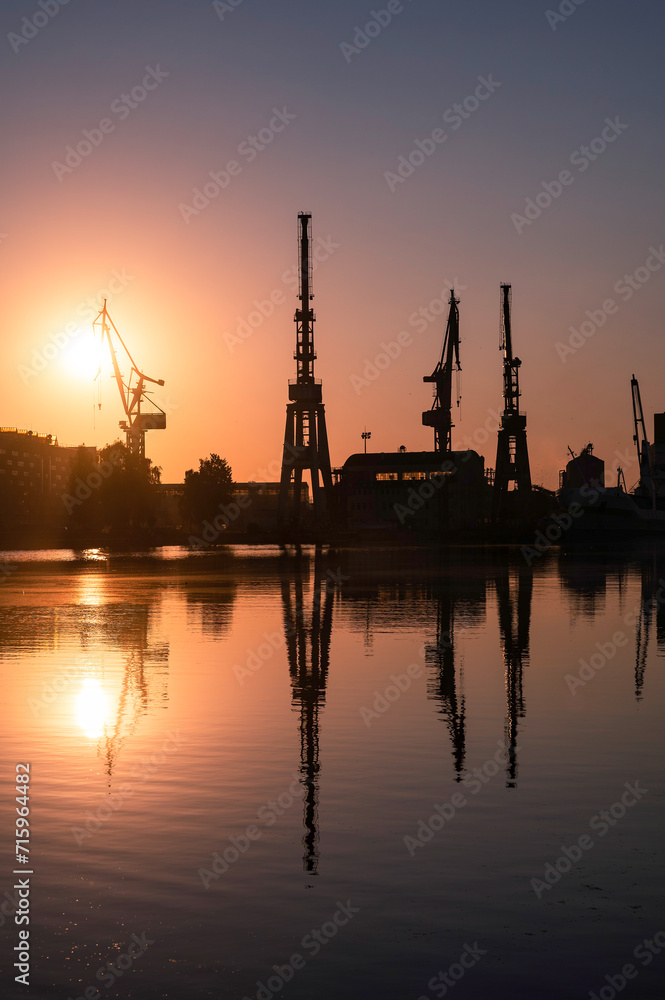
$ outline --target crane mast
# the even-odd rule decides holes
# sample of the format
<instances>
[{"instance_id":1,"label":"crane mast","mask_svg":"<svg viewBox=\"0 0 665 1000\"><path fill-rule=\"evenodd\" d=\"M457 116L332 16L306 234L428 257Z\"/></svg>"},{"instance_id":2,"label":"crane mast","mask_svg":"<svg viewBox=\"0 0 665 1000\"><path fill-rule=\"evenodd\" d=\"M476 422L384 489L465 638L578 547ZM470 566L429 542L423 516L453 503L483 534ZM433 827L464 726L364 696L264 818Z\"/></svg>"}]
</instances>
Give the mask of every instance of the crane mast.
<instances>
[{"instance_id":1,"label":"crane mast","mask_svg":"<svg viewBox=\"0 0 665 1000\"><path fill-rule=\"evenodd\" d=\"M296 380L289 381L287 410L278 507L278 520L283 526L289 521L292 527L300 527L304 508L302 495L303 473L308 472L311 478L314 521L319 526L329 518L334 499L331 467L321 381L314 378L314 362L316 358L313 329L315 317L312 307L312 234L310 213L298 213L299 284L299 305L295 312L296 334Z\"/></svg>"},{"instance_id":2,"label":"crane mast","mask_svg":"<svg viewBox=\"0 0 665 1000\"><path fill-rule=\"evenodd\" d=\"M441 359L431 375L422 377L424 382L434 384L434 401L431 408L422 414L422 424L434 428L435 443L434 448L435 452L448 454L452 449L452 391L453 371L461 371L459 355L460 336L459 325L459 299L455 297L454 289L451 289L449 302L450 306ZM459 408L460 398L458 394L457 404Z\"/></svg>"},{"instance_id":3,"label":"crane mast","mask_svg":"<svg viewBox=\"0 0 665 1000\"><path fill-rule=\"evenodd\" d=\"M511 308L512 304L512 290L510 284L501 284L500 348L503 352L503 390L504 408L498 435L493 504L493 520L503 513L510 484L521 494L529 494L532 488L526 434L526 415L519 410L520 389L519 378L520 359L513 356Z\"/></svg>"},{"instance_id":4,"label":"crane mast","mask_svg":"<svg viewBox=\"0 0 665 1000\"><path fill-rule=\"evenodd\" d=\"M641 479L650 480L652 474L649 444L647 437L638 380L633 375L631 381L632 402L635 432L633 438L636 448Z\"/></svg>"},{"instance_id":5,"label":"crane mast","mask_svg":"<svg viewBox=\"0 0 665 1000\"><path fill-rule=\"evenodd\" d=\"M120 428L125 431L127 449L130 454L145 458L145 433L151 429L166 429L166 414L149 396L145 388L147 382L163 387L165 380L157 380L146 375L138 369L127 347L108 313L106 299L104 299L103 306L93 323L93 331L100 334L102 348L106 343L111 359L114 376L120 395L126 419L119 422ZM114 341L114 335L124 351L131 366L129 376L126 382L123 378ZM146 413L140 408L145 401L158 409ZM101 373L101 368L96 377L100 379Z\"/></svg>"}]
</instances>

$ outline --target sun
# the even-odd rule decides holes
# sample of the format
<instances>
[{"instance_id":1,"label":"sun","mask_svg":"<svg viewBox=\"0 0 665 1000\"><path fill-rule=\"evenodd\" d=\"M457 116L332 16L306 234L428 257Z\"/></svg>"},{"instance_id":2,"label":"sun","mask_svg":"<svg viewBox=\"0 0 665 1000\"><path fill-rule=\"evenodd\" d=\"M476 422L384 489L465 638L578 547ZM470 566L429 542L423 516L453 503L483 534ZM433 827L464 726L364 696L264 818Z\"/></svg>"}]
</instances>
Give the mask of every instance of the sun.
<instances>
[{"instance_id":1,"label":"sun","mask_svg":"<svg viewBox=\"0 0 665 1000\"><path fill-rule=\"evenodd\" d=\"M92 332L80 330L72 336L70 343L62 352L62 364L69 374L78 378L92 381L98 373L102 359L101 344Z\"/></svg>"}]
</instances>

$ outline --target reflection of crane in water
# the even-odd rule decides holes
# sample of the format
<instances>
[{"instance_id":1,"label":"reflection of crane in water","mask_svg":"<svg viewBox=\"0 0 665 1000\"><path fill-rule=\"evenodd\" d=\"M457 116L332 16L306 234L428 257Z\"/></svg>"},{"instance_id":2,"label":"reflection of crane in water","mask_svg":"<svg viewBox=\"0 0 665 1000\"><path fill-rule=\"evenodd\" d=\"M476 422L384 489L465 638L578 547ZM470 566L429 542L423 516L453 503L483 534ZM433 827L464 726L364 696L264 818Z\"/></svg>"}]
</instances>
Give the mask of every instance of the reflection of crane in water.
<instances>
[{"instance_id":1,"label":"reflection of crane in water","mask_svg":"<svg viewBox=\"0 0 665 1000\"><path fill-rule=\"evenodd\" d=\"M651 600L646 598L644 575L643 576L643 589L641 602L636 625L636 649L635 672L635 697L637 701L642 700L642 694L644 683L647 656L651 630L652 606Z\"/></svg>"},{"instance_id":2,"label":"reflection of crane in water","mask_svg":"<svg viewBox=\"0 0 665 1000\"><path fill-rule=\"evenodd\" d=\"M450 733L455 774L455 781L461 781L464 773L466 724L465 717L465 700L463 690L463 671L460 666L459 695L455 667L454 630L455 600L448 586L444 586L437 596L437 623L436 644L425 645L425 663L434 668L434 677L430 679L429 694L439 702Z\"/></svg>"},{"instance_id":3,"label":"reflection of crane in water","mask_svg":"<svg viewBox=\"0 0 665 1000\"><path fill-rule=\"evenodd\" d=\"M529 570L520 567L517 572L517 581L511 580L510 569L506 566L495 578L500 636L505 666L505 677L507 704L505 735L506 748L508 753L506 787L515 787L518 769L517 752L518 723L525 715L523 692L523 667L529 657L529 640L533 577Z\"/></svg>"},{"instance_id":4,"label":"reflection of crane in water","mask_svg":"<svg viewBox=\"0 0 665 1000\"><path fill-rule=\"evenodd\" d=\"M658 563L657 556L654 551L651 562L643 561L641 567L641 600L636 625L635 695L637 701L642 701L646 666L654 616L656 621L656 639L658 652L662 655L663 643L665 636L664 622L665 612L665 581Z\"/></svg>"},{"instance_id":5,"label":"reflection of crane in water","mask_svg":"<svg viewBox=\"0 0 665 1000\"><path fill-rule=\"evenodd\" d=\"M307 625L302 567L298 564L292 573L281 572L281 584L286 648L293 693L293 702L300 710L301 782L305 786L304 806L304 849L303 866L306 871L316 873L319 859L318 807L319 777L319 710L325 700L325 691L329 663L334 587L332 580L322 572L320 554L315 559L310 625Z\"/></svg>"},{"instance_id":6,"label":"reflection of crane in water","mask_svg":"<svg viewBox=\"0 0 665 1000\"><path fill-rule=\"evenodd\" d=\"M121 749L129 736L135 732L141 718L155 707L165 707L167 699L167 671L169 648L167 643L149 644L150 606L146 604L113 604L87 607L84 612L82 647L101 647L108 652L120 649L124 662L120 669L119 684L114 695L108 690L118 672L102 669L101 677L96 680L89 679L95 687L84 687L81 709L98 738L97 747L98 756L104 761L109 784ZM105 711L110 699L116 706Z\"/></svg>"}]
</instances>

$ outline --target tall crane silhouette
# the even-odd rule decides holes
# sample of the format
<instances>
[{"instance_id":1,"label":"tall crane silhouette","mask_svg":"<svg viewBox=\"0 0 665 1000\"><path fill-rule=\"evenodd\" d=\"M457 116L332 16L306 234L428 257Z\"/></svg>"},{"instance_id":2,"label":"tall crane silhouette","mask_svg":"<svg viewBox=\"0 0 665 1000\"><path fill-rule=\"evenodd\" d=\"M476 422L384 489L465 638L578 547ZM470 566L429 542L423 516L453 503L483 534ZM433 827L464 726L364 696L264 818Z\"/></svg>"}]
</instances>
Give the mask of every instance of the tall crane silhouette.
<instances>
[{"instance_id":1,"label":"tall crane silhouette","mask_svg":"<svg viewBox=\"0 0 665 1000\"><path fill-rule=\"evenodd\" d=\"M519 411L519 370L522 360L513 356L511 311L512 301L511 284L501 284L501 295L500 349L504 352L503 369L503 389L504 409L498 434L493 505L493 519L502 513L510 482L521 495L531 493L531 478L526 433L526 414Z\"/></svg>"},{"instance_id":2,"label":"tall crane silhouette","mask_svg":"<svg viewBox=\"0 0 665 1000\"><path fill-rule=\"evenodd\" d=\"M145 433L151 429L166 429L166 414L149 396L145 387L148 382L162 387L165 380L157 380L146 375L138 369L130 352L109 315L105 298L103 306L93 323L93 331L100 334L102 349L105 343L109 350L115 379L120 395L126 419L119 423L120 428L125 431L127 448L130 454L145 458ZM126 382L123 377L120 366L114 338L119 342L131 367ZM142 405L145 401L157 409L150 412L142 412ZM101 392L101 366L96 377ZM101 394L97 406L101 407Z\"/></svg>"},{"instance_id":3,"label":"tall crane silhouette","mask_svg":"<svg viewBox=\"0 0 665 1000\"><path fill-rule=\"evenodd\" d=\"M452 391L453 371L461 371L459 355L460 336L459 327L459 300L455 296L454 289L451 289L449 303L450 307L441 358L432 375L422 377L425 383L434 383L434 401L431 408L422 414L422 425L434 428L434 452L447 454L451 452L451 433L454 425L452 421ZM461 405L459 391L457 397L457 406Z\"/></svg>"},{"instance_id":4,"label":"tall crane silhouette","mask_svg":"<svg viewBox=\"0 0 665 1000\"><path fill-rule=\"evenodd\" d=\"M311 214L301 212L298 217L299 225L299 291L300 307L295 311L297 376L295 381L289 380L289 401L287 408L278 511L278 519L282 524L287 520L288 508L291 499L291 524L298 525L302 512L302 476L304 471L310 472L315 522L320 523L329 515L333 496L333 485L321 381L314 378L314 327L315 315L311 305L313 269L311 243Z\"/></svg>"}]
</instances>

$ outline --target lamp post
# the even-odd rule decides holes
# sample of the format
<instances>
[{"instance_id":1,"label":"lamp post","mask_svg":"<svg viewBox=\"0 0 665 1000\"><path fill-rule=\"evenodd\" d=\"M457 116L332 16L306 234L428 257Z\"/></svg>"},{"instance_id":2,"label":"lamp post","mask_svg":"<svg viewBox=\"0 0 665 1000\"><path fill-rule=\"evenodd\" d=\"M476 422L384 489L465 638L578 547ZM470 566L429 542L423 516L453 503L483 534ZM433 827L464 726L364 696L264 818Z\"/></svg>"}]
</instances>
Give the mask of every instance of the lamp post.
<instances>
[{"instance_id":1,"label":"lamp post","mask_svg":"<svg viewBox=\"0 0 665 1000\"><path fill-rule=\"evenodd\" d=\"M367 454L367 442L371 437L371 432L364 430L361 435L364 442L364 453Z\"/></svg>"}]
</instances>

